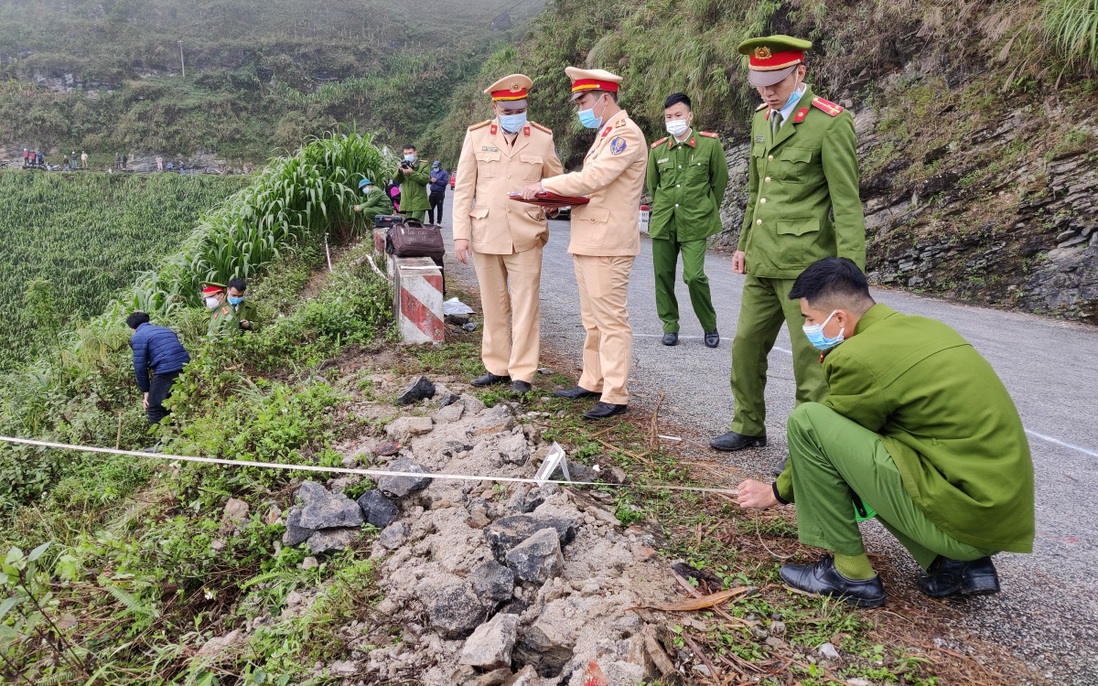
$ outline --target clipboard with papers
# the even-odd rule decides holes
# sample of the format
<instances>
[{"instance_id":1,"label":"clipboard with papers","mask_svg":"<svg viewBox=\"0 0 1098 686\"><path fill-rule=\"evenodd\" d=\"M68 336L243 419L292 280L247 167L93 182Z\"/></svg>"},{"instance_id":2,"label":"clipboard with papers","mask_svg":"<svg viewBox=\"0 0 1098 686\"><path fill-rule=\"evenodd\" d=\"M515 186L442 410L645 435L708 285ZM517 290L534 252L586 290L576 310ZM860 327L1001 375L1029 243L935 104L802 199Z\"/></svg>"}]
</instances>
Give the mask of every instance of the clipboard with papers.
<instances>
[{"instance_id":1,"label":"clipboard with papers","mask_svg":"<svg viewBox=\"0 0 1098 686\"><path fill-rule=\"evenodd\" d=\"M580 196L563 196L547 192L538 192L533 199L523 199L520 193L516 191L508 194L510 199L520 202L537 205L545 209L558 209L575 206L583 205L589 203L589 198Z\"/></svg>"}]
</instances>

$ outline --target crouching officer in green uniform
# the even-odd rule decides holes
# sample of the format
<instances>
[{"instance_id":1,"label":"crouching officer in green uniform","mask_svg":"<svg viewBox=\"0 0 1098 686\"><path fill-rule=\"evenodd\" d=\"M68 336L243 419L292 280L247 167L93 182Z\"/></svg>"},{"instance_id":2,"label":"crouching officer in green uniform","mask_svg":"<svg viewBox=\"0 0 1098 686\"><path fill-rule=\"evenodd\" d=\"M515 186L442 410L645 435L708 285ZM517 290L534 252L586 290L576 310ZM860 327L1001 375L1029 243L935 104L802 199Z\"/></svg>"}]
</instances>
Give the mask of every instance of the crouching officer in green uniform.
<instances>
[{"instance_id":1,"label":"crouching officer in green uniform","mask_svg":"<svg viewBox=\"0 0 1098 686\"><path fill-rule=\"evenodd\" d=\"M391 201L380 188L375 187L369 178L364 178L358 183L359 189L365 194L365 200L361 203L353 206L354 212L362 212L367 229L371 229L375 223L375 217L380 214L389 214L393 208Z\"/></svg>"},{"instance_id":2,"label":"crouching officer in green uniform","mask_svg":"<svg viewBox=\"0 0 1098 686\"><path fill-rule=\"evenodd\" d=\"M705 345L714 349L719 343L716 315L704 266L707 238L722 231L719 210L729 179L728 166L717 134L692 129L693 116L690 97L682 93L673 93L665 101L665 126L670 135L651 144L646 176L647 193L653 198L649 227L653 256L657 313L663 324L663 345L672 346L678 344L679 310L674 290L678 254L682 252L683 276L694 311L703 329Z\"/></svg>"},{"instance_id":3,"label":"crouching officer in green uniform","mask_svg":"<svg viewBox=\"0 0 1098 686\"><path fill-rule=\"evenodd\" d=\"M426 188L430 180L430 172L427 162L417 159L415 145L405 145L403 151L403 157L392 181L400 186L400 214L407 218L423 221L430 205Z\"/></svg>"},{"instance_id":4,"label":"crouching officer in green uniform","mask_svg":"<svg viewBox=\"0 0 1098 686\"><path fill-rule=\"evenodd\" d=\"M924 571L917 583L925 594L936 597L999 592L999 580L990 556L998 551L1031 552L1034 535L1034 472L1025 432L1013 400L987 361L955 331L938 321L899 313L871 298L865 276L851 260L829 257L812 264L796 280L789 294L804 314L803 338L824 352L823 370L829 390L823 401L800 404L787 421L789 461L774 485L748 479L739 485L740 506L760 509L795 501L799 541L831 552L813 565L783 564L780 575L789 586L812 593L836 596L864 608L883 604L885 592L865 553L855 514L875 516L906 547Z\"/></svg>"},{"instance_id":5,"label":"crouching officer in green uniform","mask_svg":"<svg viewBox=\"0 0 1098 686\"><path fill-rule=\"evenodd\" d=\"M768 357L784 320L791 333L797 403L820 400L825 391L817 353L797 331L802 322L798 307L786 298L794 279L812 262L828 256L846 257L865 269L865 227L860 199L853 119L843 108L816 96L805 83L804 53L812 43L782 35L746 40L737 49L749 57L749 79L764 101L753 118L748 203L733 264L734 273L746 274L737 329L732 348L731 384L734 403L731 431L711 439L710 445L717 450L733 451L766 444L764 392Z\"/></svg>"},{"instance_id":6,"label":"crouching officer in green uniform","mask_svg":"<svg viewBox=\"0 0 1098 686\"><path fill-rule=\"evenodd\" d=\"M207 337L212 338L222 338L238 334L241 330L240 322L235 309L227 302L226 285L215 282L207 282L204 287L202 293L206 307L211 311L211 318L208 326Z\"/></svg>"}]
</instances>

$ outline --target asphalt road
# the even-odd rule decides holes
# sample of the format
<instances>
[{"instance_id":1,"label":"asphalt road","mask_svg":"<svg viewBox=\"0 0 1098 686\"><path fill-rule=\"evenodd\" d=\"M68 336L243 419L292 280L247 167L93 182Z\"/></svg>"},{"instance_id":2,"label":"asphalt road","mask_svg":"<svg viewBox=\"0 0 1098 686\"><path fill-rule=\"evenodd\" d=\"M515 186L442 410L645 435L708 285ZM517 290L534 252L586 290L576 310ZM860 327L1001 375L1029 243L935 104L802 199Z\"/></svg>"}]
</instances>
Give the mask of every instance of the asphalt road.
<instances>
[{"instance_id":1,"label":"asphalt road","mask_svg":"<svg viewBox=\"0 0 1098 686\"><path fill-rule=\"evenodd\" d=\"M1088 499L1098 492L1098 425L1092 405L1098 401L1098 329L1047 318L955 304L898 291L874 291L874 298L902 312L937 318L955 328L988 359L1014 397L1029 437L1035 467L1037 524L1033 555L1003 554L996 557L1003 590L999 595L952 601L959 611L958 628L1006 646L1054 684L1098 684L1098 519ZM788 331L783 330L769 358L767 397L768 447L729 455L707 449L707 437L727 431L731 417L730 348L736 325L744 277L732 273L730 255L710 253L707 266L722 339L718 349L707 349L680 275L677 290L681 317L679 346L661 345L662 328L655 311L651 245L645 237L630 280L628 309L634 332L634 358L630 382L631 406L650 413L662 392L660 433L676 433L706 449L714 461L726 464L740 477L769 478L770 468L785 455L785 419L794 407L794 388ZM571 257L567 252L570 226L567 221L553 221L544 255L541 296L543 345L579 362L584 333L579 319L579 303ZM913 576L918 570L905 551L874 522L866 526L869 551L896 556ZM452 248L446 264L451 274L465 282L475 283L475 273L452 258ZM558 370L578 378L578 369Z\"/></svg>"}]
</instances>

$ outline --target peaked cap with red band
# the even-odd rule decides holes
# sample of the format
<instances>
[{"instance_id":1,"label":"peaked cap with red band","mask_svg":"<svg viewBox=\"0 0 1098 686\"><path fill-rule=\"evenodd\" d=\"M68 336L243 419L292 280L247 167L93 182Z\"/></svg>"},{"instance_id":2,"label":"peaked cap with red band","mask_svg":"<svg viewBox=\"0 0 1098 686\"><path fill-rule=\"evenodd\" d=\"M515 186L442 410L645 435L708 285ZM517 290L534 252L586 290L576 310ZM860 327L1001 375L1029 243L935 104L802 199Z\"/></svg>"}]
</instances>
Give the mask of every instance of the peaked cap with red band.
<instances>
[{"instance_id":1,"label":"peaked cap with red band","mask_svg":"<svg viewBox=\"0 0 1098 686\"><path fill-rule=\"evenodd\" d=\"M491 97L494 102L503 102L508 104L517 103L526 99L528 94L528 90L532 87L533 83L529 77L523 74L512 74L504 77L487 88L483 92ZM522 106L526 103L521 103L517 106Z\"/></svg>"},{"instance_id":2,"label":"peaked cap with red band","mask_svg":"<svg viewBox=\"0 0 1098 686\"><path fill-rule=\"evenodd\" d=\"M813 46L810 41L783 35L772 36L748 39L738 44L737 51L741 54L748 56L748 65L749 69L748 80L753 86L760 87L771 86L783 80L799 65L804 63L804 53Z\"/></svg>"},{"instance_id":3,"label":"peaked cap with red band","mask_svg":"<svg viewBox=\"0 0 1098 686\"><path fill-rule=\"evenodd\" d=\"M202 290L202 296L213 296L226 290L226 286L222 284L214 282L207 282Z\"/></svg>"},{"instance_id":4,"label":"peaked cap with red band","mask_svg":"<svg viewBox=\"0 0 1098 686\"><path fill-rule=\"evenodd\" d=\"M571 99L574 100L591 91L618 92L623 78L603 69L582 69L574 67L568 67L564 70L572 82L571 89L573 94Z\"/></svg>"}]
</instances>

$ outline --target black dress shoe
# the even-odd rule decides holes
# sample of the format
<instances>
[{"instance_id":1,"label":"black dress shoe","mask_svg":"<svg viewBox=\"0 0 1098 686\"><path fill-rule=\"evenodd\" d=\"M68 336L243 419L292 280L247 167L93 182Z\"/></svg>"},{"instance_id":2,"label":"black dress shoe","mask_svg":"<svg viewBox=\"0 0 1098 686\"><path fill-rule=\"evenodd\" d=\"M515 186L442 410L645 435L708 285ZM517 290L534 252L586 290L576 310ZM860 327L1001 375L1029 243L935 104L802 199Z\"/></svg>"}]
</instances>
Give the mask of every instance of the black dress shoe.
<instances>
[{"instance_id":1,"label":"black dress shoe","mask_svg":"<svg viewBox=\"0 0 1098 686\"><path fill-rule=\"evenodd\" d=\"M678 332L667 332L669 333L664 333L661 341L663 345L668 346L673 346L677 345L678 341Z\"/></svg>"},{"instance_id":2,"label":"black dress shoe","mask_svg":"<svg viewBox=\"0 0 1098 686\"><path fill-rule=\"evenodd\" d=\"M826 555L814 564L802 565L784 564L780 570L780 575L789 586L812 594L833 596L859 607L877 607L884 604L885 598L884 588L878 575L866 580L852 580L845 577L835 569L832 555Z\"/></svg>"},{"instance_id":3,"label":"black dress shoe","mask_svg":"<svg viewBox=\"0 0 1098 686\"><path fill-rule=\"evenodd\" d=\"M573 400L591 397L597 397L602 394L596 392L587 390L577 386L571 389L560 389L552 391L554 396Z\"/></svg>"},{"instance_id":4,"label":"black dress shoe","mask_svg":"<svg viewBox=\"0 0 1098 686\"><path fill-rule=\"evenodd\" d=\"M530 392L532 389L532 385L528 382L520 380L515 380L512 384L511 391L516 394L524 394Z\"/></svg>"},{"instance_id":5,"label":"black dress shoe","mask_svg":"<svg viewBox=\"0 0 1098 686\"><path fill-rule=\"evenodd\" d=\"M938 555L932 563L926 573L921 575L918 581L919 588L924 594L934 597L943 597L959 595L992 594L999 592L1000 588L997 573L990 556L970 561L958 561Z\"/></svg>"},{"instance_id":6,"label":"black dress shoe","mask_svg":"<svg viewBox=\"0 0 1098 686\"><path fill-rule=\"evenodd\" d=\"M592 409L584 413L583 417L587 419L605 419L627 411L629 405L623 404L616 404L601 402L596 403Z\"/></svg>"},{"instance_id":7,"label":"black dress shoe","mask_svg":"<svg viewBox=\"0 0 1098 686\"><path fill-rule=\"evenodd\" d=\"M707 347L712 348L716 348L719 344L720 339L718 331L715 329L712 331L704 333L704 342Z\"/></svg>"},{"instance_id":8,"label":"black dress shoe","mask_svg":"<svg viewBox=\"0 0 1098 686\"><path fill-rule=\"evenodd\" d=\"M766 447L766 436L748 436L734 432L729 432L719 436L713 437L710 441L710 446L715 449L723 451L736 451L751 447Z\"/></svg>"},{"instance_id":9,"label":"black dress shoe","mask_svg":"<svg viewBox=\"0 0 1098 686\"><path fill-rule=\"evenodd\" d=\"M484 387L492 385L506 384L511 382L510 376L503 375L505 376L496 375L490 372L486 372L485 374L475 378L470 381L471 385L478 387Z\"/></svg>"}]
</instances>

